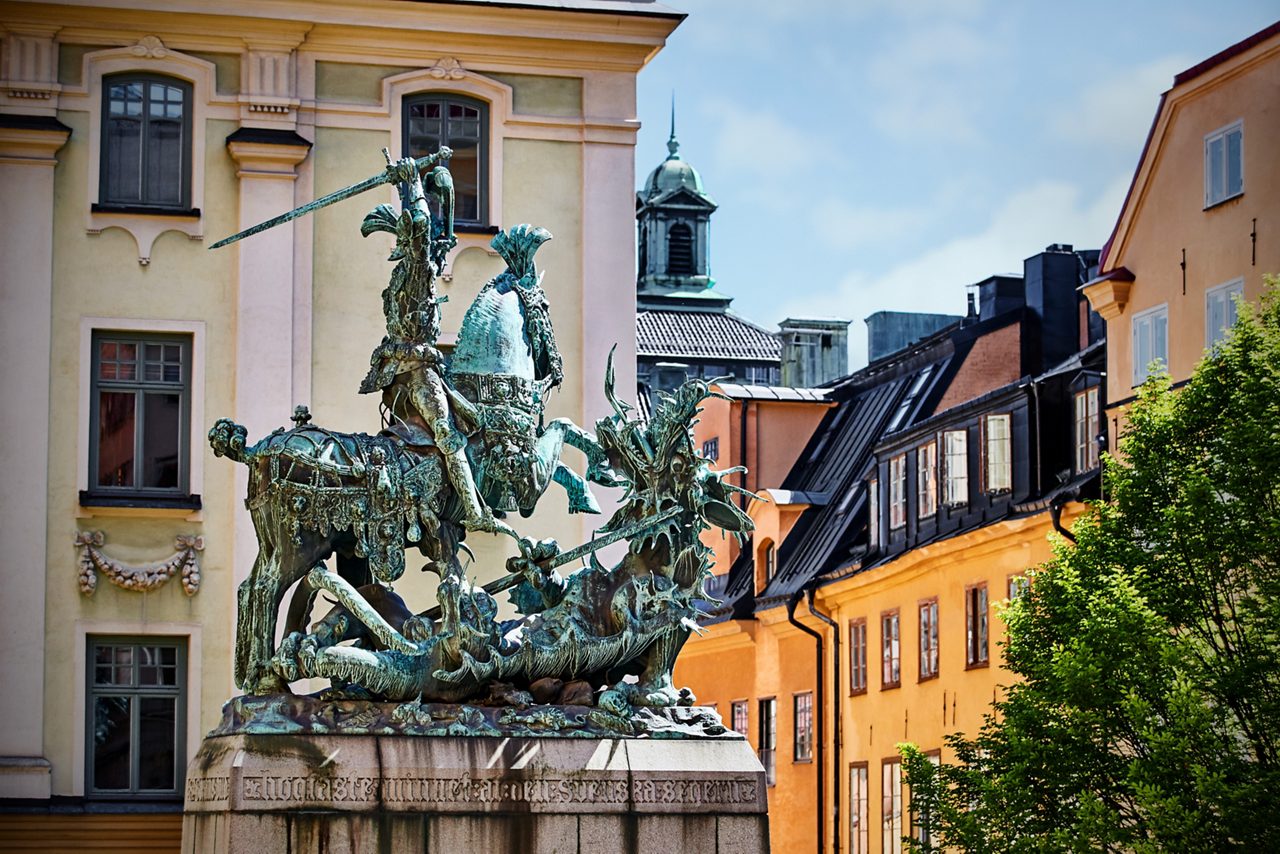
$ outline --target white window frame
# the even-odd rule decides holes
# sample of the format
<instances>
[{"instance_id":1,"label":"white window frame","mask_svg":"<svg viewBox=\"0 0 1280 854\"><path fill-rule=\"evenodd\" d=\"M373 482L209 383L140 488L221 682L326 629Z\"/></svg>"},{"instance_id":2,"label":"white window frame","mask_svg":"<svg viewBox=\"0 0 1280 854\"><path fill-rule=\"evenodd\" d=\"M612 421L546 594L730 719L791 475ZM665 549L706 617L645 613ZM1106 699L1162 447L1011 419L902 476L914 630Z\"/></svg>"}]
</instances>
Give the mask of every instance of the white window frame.
<instances>
[{"instance_id":1,"label":"white window frame","mask_svg":"<svg viewBox=\"0 0 1280 854\"><path fill-rule=\"evenodd\" d=\"M907 477L907 455L903 453L892 457L889 461L889 494L890 516L890 529L895 530L906 526L907 510L906 481Z\"/></svg>"},{"instance_id":2,"label":"white window frame","mask_svg":"<svg viewBox=\"0 0 1280 854\"><path fill-rule=\"evenodd\" d=\"M1094 386L1076 393L1073 398L1073 415L1075 471L1077 475L1095 469L1099 464L1098 436L1100 431L1100 387Z\"/></svg>"},{"instance_id":3,"label":"white window frame","mask_svg":"<svg viewBox=\"0 0 1280 854\"><path fill-rule=\"evenodd\" d=\"M986 414L983 419L983 433L985 490L989 493L1004 493L1012 491L1012 417L1010 412ZM1004 436L993 439L992 422L1003 421L1005 427ZM991 452L998 442L1003 442L1005 450L1002 460Z\"/></svg>"},{"instance_id":4,"label":"white window frame","mask_svg":"<svg viewBox=\"0 0 1280 854\"><path fill-rule=\"evenodd\" d=\"M1233 326L1238 315L1234 296L1244 297L1244 277L1239 277L1207 290L1205 296L1205 349L1212 349L1225 339L1228 331ZM1221 301L1223 308L1223 322L1215 326L1213 315L1214 303Z\"/></svg>"},{"instance_id":5,"label":"white window frame","mask_svg":"<svg viewBox=\"0 0 1280 854\"><path fill-rule=\"evenodd\" d=\"M943 486L942 499L946 507L966 506L969 500L968 477L967 429L943 431L942 437Z\"/></svg>"},{"instance_id":6,"label":"white window frame","mask_svg":"<svg viewBox=\"0 0 1280 854\"><path fill-rule=\"evenodd\" d=\"M878 550L880 543L880 517L878 483L878 479L873 478L867 482L868 500L868 545L871 550Z\"/></svg>"},{"instance_id":7,"label":"white window frame","mask_svg":"<svg viewBox=\"0 0 1280 854\"><path fill-rule=\"evenodd\" d=\"M1164 368L1168 369L1168 304L1164 303L1135 314L1131 321L1131 351L1133 366L1133 387L1141 386L1151 375L1147 367L1158 359ZM1151 342L1151 352L1145 355L1140 352L1139 339L1143 327L1148 328ZM1164 334L1159 353L1156 346L1155 333L1157 320L1163 321Z\"/></svg>"},{"instance_id":8,"label":"white window frame","mask_svg":"<svg viewBox=\"0 0 1280 854\"><path fill-rule=\"evenodd\" d=\"M1204 207L1207 209L1233 198L1243 195L1245 182L1244 165L1243 118L1204 135ZM1228 167L1229 157L1228 153L1229 137L1237 132L1240 138L1240 189L1232 194L1227 184L1229 172ZM1220 140L1222 141L1222 163L1214 163L1211 158L1211 145ZM1216 176L1222 179L1223 196L1215 197L1212 192L1213 180Z\"/></svg>"},{"instance_id":9,"label":"white window frame","mask_svg":"<svg viewBox=\"0 0 1280 854\"><path fill-rule=\"evenodd\" d=\"M917 517L921 519L932 518L937 512L937 443L936 439L917 448Z\"/></svg>"}]
</instances>

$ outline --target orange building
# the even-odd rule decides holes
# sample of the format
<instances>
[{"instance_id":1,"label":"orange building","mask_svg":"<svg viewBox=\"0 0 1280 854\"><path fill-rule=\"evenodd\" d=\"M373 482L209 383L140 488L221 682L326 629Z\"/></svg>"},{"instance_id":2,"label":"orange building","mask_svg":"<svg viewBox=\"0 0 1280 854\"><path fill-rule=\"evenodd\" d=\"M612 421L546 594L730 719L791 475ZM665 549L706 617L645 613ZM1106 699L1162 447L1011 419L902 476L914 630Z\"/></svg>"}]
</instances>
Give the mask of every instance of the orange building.
<instances>
[{"instance_id":1,"label":"orange building","mask_svg":"<svg viewBox=\"0 0 1280 854\"><path fill-rule=\"evenodd\" d=\"M1107 412L1114 435L1152 363L1164 363L1175 385L1186 380L1206 349L1218 341L1235 318L1234 297L1255 301L1262 291L1264 274L1280 272L1280 160L1275 153L1280 134L1280 110L1276 109L1280 80L1280 26L1280 21L1177 75L1161 99L1128 194L1111 237L1102 252L1098 276L1083 289L1094 309L1106 319L1108 329Z\"/></svg>"},{"instance_id":2,"label":"orange building","mask_svg":"<svg viewBox=\"0 0 1280 854\"><path fill-rule=\"evenodd\" d=\"M697 427L700 440L737 448L745 432L747 465L759 456L762 474L753 483L768 500L749 508L757 526L751 545L731 560L721 560L714 592L721 601L683 652L675 676L752 741L773 783L769 796L773 851L897 851L912 828L895 745L906 739L940 752L947 732L975 731L1008 674L997 665L1001 625L994 604L1019 591L1026 568L1049 558L1049 536L1098 486L1098 401L1104 357L1100 321L1081 308L1079 270L1090 268L1097 254L1055 245L1025 261L1024 276L996 276L977 284L978 303L967 317L827 387L819 427L808 437L797 428L779 440L767 432L769 409L760 408L766 427L754 436L740 418L708 417ZM726 440L712 431L738 430ZM782 460L793 460L781 478Z\"/></svg>"}]
</instances>

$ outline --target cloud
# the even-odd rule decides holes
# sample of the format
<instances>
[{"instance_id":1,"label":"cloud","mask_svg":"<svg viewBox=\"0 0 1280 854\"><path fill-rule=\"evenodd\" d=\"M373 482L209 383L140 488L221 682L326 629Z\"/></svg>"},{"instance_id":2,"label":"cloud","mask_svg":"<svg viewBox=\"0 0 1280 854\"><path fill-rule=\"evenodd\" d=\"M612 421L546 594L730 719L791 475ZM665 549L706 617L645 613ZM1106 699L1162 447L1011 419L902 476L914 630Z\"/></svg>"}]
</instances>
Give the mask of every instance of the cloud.
<instances>
[{"instance_id":1,"label":"cloud","mask_svg":"<svg viewBox=\"0 0 1280 854\"><path fill-rule=\"evenodd\" d=\"M1068 105L1054 108L1049 120L1051 131L1070 141L1137 151L1150 126L1158 103L1158 94L1169 88L1176 73L1194 64L1194 60L1181 56L1169 56L1129 69L1110 69L1106 80L1084 87Z\"/></svg>"},{"instance_id":2,"label":"cloud","mask_svg":"<svg viewBox=\"0 0 1280 854\"><path fill-rule=\"evenodd\" d=\"M971 25L951 22L912 27L887 38L884 48L870 58L867 67L872 121L879 130L893 137L915 141L941 137L949 143L979 141L982 137L979 131L983 95L982 70L993 54L991 34Z\"/></svg>"},{"instance_id":3,"label":"cloud","mask_svg":"<svg viewBox=\"0 0 1280 854\"><path fill-rule=\"evenodd\" d=\"M807 129L792 123L767 108L743 105L720 97L702 102L701 107L704 114L713 121L717 129L711 145L711 156L717 169L730 174L730 184L749 178L753 183L762 182L766 186L783 182L796 176L822 170L835 163L840 153L833 143L811 128Z\"/></svg>"},{"instance_id":4,"label":"cloud","mask_svg":"<svg viewBox=\"0 0 1280 854\"><path fill-rule=\"evenodd\" d=\"M785 317L832 316L854 318L850 329L851 367L865 364L866 334L862 319L880 309L961 314L965 309L965 286L995 273L1020 272L1022 260L1054 242L1069 242L1081 248L1098 248L1109 235L1130 179L1126 173L1109 183L1104 191L1095 197L1082 197L1079 187L1060 181L1041 181L1010 196L980 229L958 237L874 276L854 270L828 289L817 290L780 305L774 318L759 318L773 322Z\"/></svg>"}]
</instances>

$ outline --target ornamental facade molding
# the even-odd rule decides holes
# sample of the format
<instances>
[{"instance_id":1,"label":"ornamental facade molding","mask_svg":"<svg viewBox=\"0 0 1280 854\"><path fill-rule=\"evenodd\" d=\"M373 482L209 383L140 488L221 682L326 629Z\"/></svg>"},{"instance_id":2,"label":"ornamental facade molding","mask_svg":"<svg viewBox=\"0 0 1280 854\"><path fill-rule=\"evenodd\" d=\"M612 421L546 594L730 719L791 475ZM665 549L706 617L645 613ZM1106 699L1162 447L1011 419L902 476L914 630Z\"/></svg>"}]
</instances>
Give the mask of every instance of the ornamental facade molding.
<instances>
[{"instance_id":1,"label":"ornamental facade molding","mask_svg":"<svg viewBox=\"0 0 1280 854\"><path fill-rule=\"evenodd\" d=\"M78 566L78 581L82 594L89 597L96 591L98 573L102 573L107 579L120 588L136 592L149 592L157 589L174 576L180 574L184 591L188 597L195 596L201 584L201 572L196 553L204 549L204 537L196 535L178 535L175 539L175 552L166 558L143 564L130 564L106 555L101 549L106 539L103 531L79 531L74 540L75 547L81 550Z\"/></svg>"}]
</instances>

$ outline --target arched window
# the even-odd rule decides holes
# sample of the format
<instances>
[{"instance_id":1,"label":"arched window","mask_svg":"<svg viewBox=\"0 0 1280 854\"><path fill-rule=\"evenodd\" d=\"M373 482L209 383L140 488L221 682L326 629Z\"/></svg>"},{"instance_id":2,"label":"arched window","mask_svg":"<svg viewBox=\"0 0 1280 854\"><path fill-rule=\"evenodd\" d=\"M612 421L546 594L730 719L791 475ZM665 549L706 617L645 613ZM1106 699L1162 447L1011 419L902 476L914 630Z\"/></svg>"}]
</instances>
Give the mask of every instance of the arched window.
<instances>
[{"instance_id":1,"label":"arched window","mask_svg":"<svg viewBox=\"0 0 1280 854\"><path fill-rule=\"evenodd\" d=\"M676 223L670 227L668 234L667 273L671 275L691 275L695 272L694 267L694 244L692 231L686 223Z\"/></svg>"},{"instance_id":2,"label":"arched window","mask_svg":"<svg viewBox=\"0 0 1280 854\"><path fill-rule=\"evenodd\" d=\"M764 573L764 580L767 585L775 576L777 570L776 561L776 549L773 541L767 541L763 548L762 552Z\"/></svg>"},{"instance_id":3,"label":"arched window","mask_svg":"<svg viewBox=\"0 0 1280 854\"><path fill-rule=\"evenodd\" d=\"M464 225L487 225L488 105L480 100L456 94L425 94L406 97L404 113L403 150L407 156L420 157L435 151L441 146L448 146L454 153L447 164L455 186L455 222Z\"/></svg>"},{"instance_id":4,"label":"arched window","mask_svg":"<svg viewBox=\"0 0 1280 854\"><path fill-rule=\"evenodd\" d=\"M175 209L190 209L191 157L191 84L177 79L147 74L127 73L105 78L103 87L104 99L100 176L100 203L105 206L132 206Z\"/></svg>"}]
</instances>

